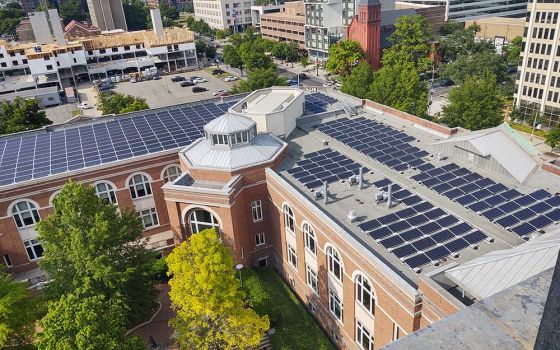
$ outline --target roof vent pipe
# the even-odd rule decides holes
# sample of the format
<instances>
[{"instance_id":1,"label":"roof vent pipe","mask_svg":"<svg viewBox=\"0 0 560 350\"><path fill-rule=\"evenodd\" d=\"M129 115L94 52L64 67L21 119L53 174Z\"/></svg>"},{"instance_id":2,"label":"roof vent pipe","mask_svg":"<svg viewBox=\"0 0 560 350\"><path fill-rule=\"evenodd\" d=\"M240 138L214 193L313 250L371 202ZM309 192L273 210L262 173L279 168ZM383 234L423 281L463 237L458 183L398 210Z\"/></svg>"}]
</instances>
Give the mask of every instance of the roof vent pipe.
<instances>
[{"instance_id":1,"label":"roof vent pipe","mask_svg":"<svg viewBox=\"0 0 560 350\"><path fill-rule=\"evenodd\" d=\"M362 188L363 190L363 174L364 168L362 167L359 168L358 183L360 191Z\"/></svg>"},{"instance_id":2,"label":"roof vent pipe","mask_svg":"<svg viewBox=\"0 0 560 350\"><path fill-rule=\"evenodd\" d=\"M392 188L393 184L392 183L388 185L387 196L387 208L390 209L392 205Z\"/></svg>"},{"instance_id":3,"label":"roof vent pipe","mask_svg":"<svg viewBox=\"0 0 560 350\"><path fill-rule=\"evenodd\" d=\"M328 202L328 195L329 197L328 190L328 185L326 181L323 184L324 203L325 204L329 203Z\"/></svg>"}]
</instances>

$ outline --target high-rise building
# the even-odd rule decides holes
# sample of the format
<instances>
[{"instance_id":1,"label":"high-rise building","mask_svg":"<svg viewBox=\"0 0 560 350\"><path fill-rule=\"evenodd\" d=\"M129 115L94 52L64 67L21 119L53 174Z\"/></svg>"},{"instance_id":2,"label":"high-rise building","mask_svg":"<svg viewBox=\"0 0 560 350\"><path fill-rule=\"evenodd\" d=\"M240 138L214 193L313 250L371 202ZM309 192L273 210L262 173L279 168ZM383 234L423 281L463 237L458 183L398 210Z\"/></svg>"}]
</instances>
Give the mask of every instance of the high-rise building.
<instances>
[{"instance_id":1,"label":"high-rise building","mask_svg":"<svg viewBox=\"0 0 560 350\"><path fill-rule=\"evenodd\" d=\"M551 3L540 0L534 0L528 4L527 16L523 41L523 48L516 80L515 105L521 111L525 123L533 124L535 120L535 115L540 114L540 121L544 121L544 126L552 126L559 123L560 119L560 73L558 69L560 60L560 47L559 42L560 24L558 20L560 9L560 3Z\"/></svg>"},{"instance_id":2,"label":"high-rise building","mask_svg":"<svg viewBox=\"0 0 560 350\"><path fill-rule=\"evenodd\" d=\"M88 0L87 2L92 24L103 31L113 30L118 29L127 30L127 26L125 18L122 0Z\"/></svg>"},{"instance_id":3,"label":"high-rise building","mask_svg":"<svg viewBox=\"0 0 560 350\"><path fill-rule=\"evenodd\" d=\"M304 49L304 27L305 23L304 6L304 1L293 1L283 4L285 11L273 13L265 13L260 16L260 31L263 38L285 42L292 42L297 43L300 48Z\"/></svg>"},{"instance_id":4,"label":"high-rise building","mask_svg":"<svg viewBox=\"0 0 560 350\"><path fill-rule=\"evenodd\" d=\"M194 0L193 2L195 18L197 20L203 20L215 29L229 29L235 32L244 30L244 28L252 24L251 6L253 6L254 2L253 0L246 1L236 0Z\"/></svg>"}]
</instances>

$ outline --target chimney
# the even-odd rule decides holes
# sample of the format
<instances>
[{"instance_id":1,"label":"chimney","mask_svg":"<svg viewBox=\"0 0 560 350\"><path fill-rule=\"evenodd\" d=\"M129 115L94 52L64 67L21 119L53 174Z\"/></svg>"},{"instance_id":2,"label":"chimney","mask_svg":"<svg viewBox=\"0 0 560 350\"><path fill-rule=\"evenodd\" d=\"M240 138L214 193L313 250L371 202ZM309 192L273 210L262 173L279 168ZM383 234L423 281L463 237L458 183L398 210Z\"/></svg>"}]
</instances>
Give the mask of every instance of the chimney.
<instances>
[{"instance_id":1,"label":"chimney","mask_svg":"<svg viewBox=\"0 0 560 350\"><path fill-rule=\"evenodd\" d=\"M327 204L328 202L328 185L326 181L325 181L323 185L324 202L324 204Z\"/></svg>"},{"instance_id":2,"label":"chimney","mask_svg":"<svg viewBox=\"0 0 560 350\"><path fill-rule=\"evenodd\" d=\"M392 183L388 185L387 196L387 208L390 209L392 204L392 188L393 184Z\"/></svg>"},{"instance_id":3,"label":"chimney","mask_svg":"<svg viewBox=\"0 0 560 350\"><path fill-rule=\"evenodd\" d=\"M159 8L151 8L150 11L154 34L155 33L159 39L163 39L164 33L161 15Z\"/></svg>"},{"instance_id":4,"label":"chimney","mask_svg":"<svg viewBox=\"0 0 560 350\"><path fill-rule=\"evenodd\" d=\"M63 30L58 12L56 9L49 9L48 12L49 19L52 30L52 32L56 41L59 46L64 46L66 45L66 41L65 39Z\"/></svg>"},{"instance_id":5,"label":"chimney","mask_svg":"<svg viewBox=\"0 0 560 350\"><path fill-rule=\"evenodd\" d=\"M359 175L358 181L359 189L363 189L363 172L364 168L362 167L359 168L359 173L358 177Z\"/></svg>"}]
</instances>

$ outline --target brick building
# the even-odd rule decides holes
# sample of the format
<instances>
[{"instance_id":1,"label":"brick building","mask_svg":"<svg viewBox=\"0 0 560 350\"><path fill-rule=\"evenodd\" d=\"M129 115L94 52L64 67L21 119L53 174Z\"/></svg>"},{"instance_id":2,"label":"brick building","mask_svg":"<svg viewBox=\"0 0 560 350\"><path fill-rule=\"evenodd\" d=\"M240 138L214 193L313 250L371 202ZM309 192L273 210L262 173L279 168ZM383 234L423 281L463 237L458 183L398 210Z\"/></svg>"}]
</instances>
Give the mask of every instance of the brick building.
<instances>
[{"instance_id":1,"label":"brick building","mask_svg":"<svg viewBox=\"0 0 560 350\"><path fill-rule=\"evenodd\" d=\"M43 251L33 226L52 210L52 199L68 179L93 184L99 196L124 208L134 208L143 221L152 249L168 248L205 228L217 228L224 243L230 247L237 265L275 267L340 349L377 349L460 310L480 298L481 276L460 277L460 271L473 269L474 262L505 249L539 246L539 241L560 230L560 179L540 167L540 160L529 145L504 128L475 133L463 133L369 101L364 101L333 91L314 92L282 87L255 91L248 95L145 111L117 117L0 137L0 252L9 271L33 283L42 274L35 266ZM535 267L525 278L540 271ZM500 291L495 287L483 296Z\"/></svg>"},{"instance_id":2,"label":"brick building","mask_svg":"<svg viewBox=\"0 0 560 350\"><path fill-rule=\"evenodd\" d=\"M357 10L357 14L352 20L347 29L347 35L348 39L355 40L359 42L367 56L366 58L371 67L375 70L379 69L381 64L381 6L380 2L377 0L362 0L357 2L356 1Z\"/></svg>"},{"instance_id":3,"label":"brick building","mask_svg":"<svg viewBox=\"0 0 560 350\"><path fill-rule=\"evenodd\" d=\"M293 2L288 2L284 4L284 12L272 13L268 13L260 16L260 30L263 37L268 39L287 42L294 42L298 44L301 49L305 48L304 27L305 23L304 6L303 1L295 1Z\"/></svg>"}]
</instances>

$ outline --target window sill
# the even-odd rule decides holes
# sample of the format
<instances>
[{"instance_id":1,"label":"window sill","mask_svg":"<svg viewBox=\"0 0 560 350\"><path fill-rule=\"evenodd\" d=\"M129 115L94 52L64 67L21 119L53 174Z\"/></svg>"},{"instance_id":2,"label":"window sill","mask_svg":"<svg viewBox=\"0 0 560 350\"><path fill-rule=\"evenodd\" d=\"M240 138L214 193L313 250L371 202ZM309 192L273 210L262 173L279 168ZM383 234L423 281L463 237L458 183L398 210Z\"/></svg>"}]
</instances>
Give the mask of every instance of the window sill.
<instances>
[{"instance_id":1,"label":"window sill","mask_svg":"<svg viewBox=\"0 0 560 350\"><path fill-rule=\"evenodd\" d=\"M133 201L142 200L144 199L153 198L153 194L149 195L140 197L132 198L131 196L132 200Z\"/></svg>"},{"instance_id":2,"label":"window sill","mask_svg":"<svg viewBox=\"0 0 560 350\"><path fill-rule=\"evenodd\" d=\"M161 226L160 224L156 225L147 227L144 227L143 232L144 232L157 228Z\"/></svg>"}]
</instances>

